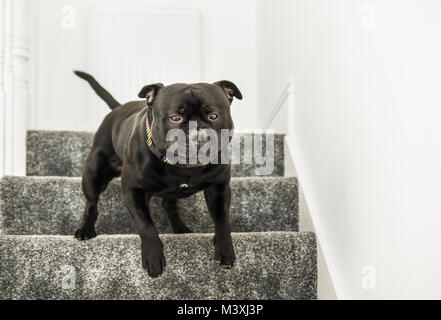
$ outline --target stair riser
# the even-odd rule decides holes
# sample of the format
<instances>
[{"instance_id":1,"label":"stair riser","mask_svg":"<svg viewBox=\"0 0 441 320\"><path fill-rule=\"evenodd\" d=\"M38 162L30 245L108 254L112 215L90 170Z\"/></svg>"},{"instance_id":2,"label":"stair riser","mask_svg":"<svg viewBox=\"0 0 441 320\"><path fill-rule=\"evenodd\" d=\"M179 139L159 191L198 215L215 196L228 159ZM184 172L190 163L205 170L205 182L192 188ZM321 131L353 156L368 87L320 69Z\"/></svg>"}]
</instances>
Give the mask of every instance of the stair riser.
<instances>
[{"instance_id":1,"label":"stair riser","mask_svg":"<svg viewBox=\"0 0 441 320\"><path fill-rule=\"evenodd\" d=\"M0 182L0 193L1 233L5 234L40 235L72 235L79 226L84 209L85 202L81 187L81 178L48 178L26 177L5 177ZM233 231L240 232L279 231L298 231L298 195L297 180L293 178L232 178L232 193L231 218ZM96 229L99 234L131 234L136 233L130 216L123 203L120 181L116 180L111 183L101 197L99 203L99 216ZM203 193L199 193L189 198L179 200L179 205L181 216L188 226L195 232L213 232L213 225L204 200ZM150 205L152 216L159 230L165 233L172 232L159 198L153 198Z\"/></svg>"},{"instance_id":2,"label":"stair riser","mask_svg":"<svg viewBox=\"0 0 441 320\"><path fill-rule=\"evenodd\" d=\"M263 233L259 234L232 234L237 257L235 268L223 271L213 260L212 235L170 236L162 236L167 264L166 272L158 279L150 279L141 267L140 250L140 242L138 236L103 236L93 240L80 242L69 237L42 237L0 236L0 299L7 299L315 299L317 277L316 270L315 240L314 235L309 233ZM76 275L75 285L63 282L69 275ZM63 271L63 266L71 269Z\"/></svg>"},{"instance_id":3,"label":"stair riser","mask_svg":"<svg viewBox=\"0 0 441 320\"><path fill-rule=\"evenodd\" d=\"M82 175L82 171L83 165L92 145L93 137L93 133L77 132L51 131L28 131L27 138L27 176L61 176L78 177ZM283 176L284 170L284 152L283 135L274 135L274 154L270 153L266 156L274 158L274 168L272 172L269 176ZM240 177L256 175L256 168L262 167L262 165L252 164L244 164L243 159L244 141L244 137L250 137L252 134L238 134L237 136L241 141L241 164L232 165L232 176ZM265 146L266 136L256 135ZM266 148L263 154L266 155Z\"/></svg>"}]
</instances>

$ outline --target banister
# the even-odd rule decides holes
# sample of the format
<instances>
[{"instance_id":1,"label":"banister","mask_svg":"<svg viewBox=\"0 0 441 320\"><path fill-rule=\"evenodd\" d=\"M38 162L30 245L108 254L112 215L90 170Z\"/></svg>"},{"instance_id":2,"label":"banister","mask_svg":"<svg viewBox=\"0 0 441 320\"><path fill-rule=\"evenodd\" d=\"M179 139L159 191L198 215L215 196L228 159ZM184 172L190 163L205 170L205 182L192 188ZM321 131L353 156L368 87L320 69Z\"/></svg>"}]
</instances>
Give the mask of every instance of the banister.
<instances>
[{"instance_id":1,"label":"banister","mask_svg":"<svg viewBox=\"0 0 441 320\"><path fill-rule=\"evenodd\" d=\"M278 99L271 112L269 117L265 124L265 128L268 129L271 125L279 113L282 109L286 100L288 100L288 130L291 131L294 120L293 118L294 114L294 106L295 102L294 95L295 90L294 89L294 80L292 77L288 82Z\"/></svg>"}]
</instances>

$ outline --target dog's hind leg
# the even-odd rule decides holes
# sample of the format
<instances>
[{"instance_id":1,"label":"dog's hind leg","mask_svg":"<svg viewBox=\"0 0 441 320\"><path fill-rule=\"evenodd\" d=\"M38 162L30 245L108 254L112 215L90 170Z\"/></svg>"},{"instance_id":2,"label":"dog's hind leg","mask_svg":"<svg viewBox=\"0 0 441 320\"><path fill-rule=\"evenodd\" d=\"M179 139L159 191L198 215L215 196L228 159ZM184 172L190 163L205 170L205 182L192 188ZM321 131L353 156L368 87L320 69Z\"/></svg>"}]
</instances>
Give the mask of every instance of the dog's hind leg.
<instances>
[{"instance_id":1,"label":"dog's hind leg","mask_svg":"<svg viewBox=\"0 0 441 320\"><path fill-rule=\"evenodd\" d=\"M165 210L170 222L174 233L179 234L186 233L190 233L192 232L185 224L180 217L177 205L177 199L171 198L164 198L162 202L162 205L164 209Z\"/></svg>"},{"instance_id":2,"label":"dog's hind leg","mask_svg":"<svg viewBox=\"0 0 441 320\"><path fill-rule=\"evenodd\" d=\"M81 240L85 240L93 238L96 236L95 225L98 215L98 211L97 207L100 194L105 190L109 182L115 177L119 175L119 174L111 164L109 157L98 151L92 151L87 160L83 171L82 182L83 193L84 193L86 200L86 205L82 220L81 226L75 233L75 237Z\"/></svg>"}]
</instances>

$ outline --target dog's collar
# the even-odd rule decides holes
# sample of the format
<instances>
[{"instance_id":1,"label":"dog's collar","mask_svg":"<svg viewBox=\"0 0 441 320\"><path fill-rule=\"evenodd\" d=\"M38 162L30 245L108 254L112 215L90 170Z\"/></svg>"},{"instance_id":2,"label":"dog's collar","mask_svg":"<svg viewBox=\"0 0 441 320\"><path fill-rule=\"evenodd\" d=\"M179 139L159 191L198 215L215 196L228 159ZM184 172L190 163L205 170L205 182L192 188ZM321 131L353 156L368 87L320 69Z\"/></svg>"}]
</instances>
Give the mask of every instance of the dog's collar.
<instances>
[{"instance_id":1,"label":"dog's collar","mask_svg":"<svg viewBox=\"0 0 441 320\"><path fill-rule=\"evenodd\" d=\"M146 119L146 130L147 138L146 143L149 149L160 161L170 165L173 164L173 161L167 158L165 154L163 154L154 146L152 138L152 134L150 125L148 117L149 112L147 112Z\"/></svg>"}]
</instances>

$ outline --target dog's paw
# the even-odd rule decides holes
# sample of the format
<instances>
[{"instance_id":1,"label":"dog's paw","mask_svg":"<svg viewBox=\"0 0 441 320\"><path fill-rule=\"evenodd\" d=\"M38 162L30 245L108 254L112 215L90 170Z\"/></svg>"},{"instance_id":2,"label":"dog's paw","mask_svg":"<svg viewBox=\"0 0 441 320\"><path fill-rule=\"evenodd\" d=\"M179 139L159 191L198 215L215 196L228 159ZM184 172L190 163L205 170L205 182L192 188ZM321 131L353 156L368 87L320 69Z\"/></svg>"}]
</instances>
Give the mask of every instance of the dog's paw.
<instances>
[{"instance_id":1,"label":"dog's paw","mask_svg":"<svg viewBox=\"0 0 441 320\"><path fill-rule=\"evenodd\" d=\"M160 277L165 269L166 263L165 258L166 257L163 256L159 257L147 257L143 258L143 267L147 272L149 276L153 278L157 278Z\"/></svg>"},{"instance_id":2,"label":"dog's paw","mask_svg":"<svg viewBox=\"0 0 441 320\"><path fill-rule=\"evenodd\" d=\"M94 228L88 229L78 228L75 233L75 238L79 239L80 240L88 240L93 238L96 237L96 233Z\"/></svg>"},{"instance_id":3,"label":"dog's paw","mask_svg":"<svg viewBox=\"0 0 441 320\"><path fill-rule=\"evenodd\" d=\"M215 243L215 261L219 263L221 268L226 269L231 269L234 265L235 259L235 255L233 246L231 242L223 244Z\"/></svg>"},{"instance_id":4,"label":"dog's paw","mask_svg":"<svg viewBox=\"0 0 441 320\"><path fill-rule=\"evenodd\" d=\"M159 239L159 244L151 245L153 244L142 244L142 264L143 268L147 271L148 275L153 278L158 278L164 271L166 266L166 262L162 247L162 244Z\"/></svg>"}]
</instances>

